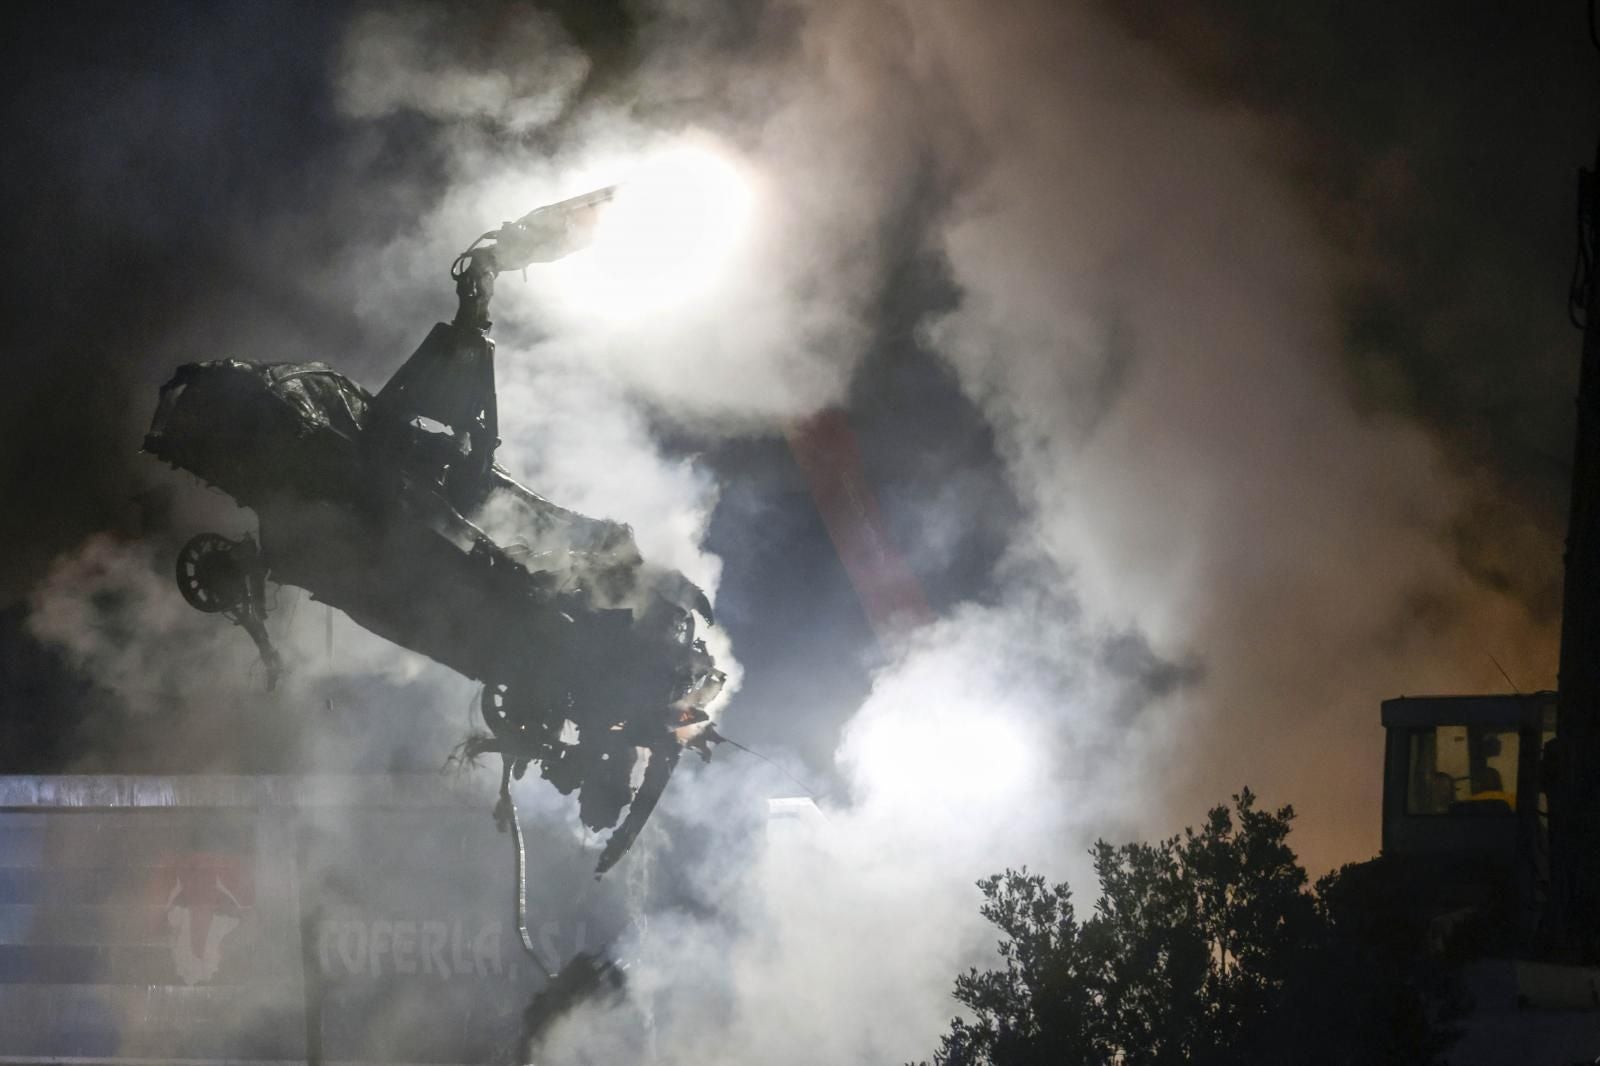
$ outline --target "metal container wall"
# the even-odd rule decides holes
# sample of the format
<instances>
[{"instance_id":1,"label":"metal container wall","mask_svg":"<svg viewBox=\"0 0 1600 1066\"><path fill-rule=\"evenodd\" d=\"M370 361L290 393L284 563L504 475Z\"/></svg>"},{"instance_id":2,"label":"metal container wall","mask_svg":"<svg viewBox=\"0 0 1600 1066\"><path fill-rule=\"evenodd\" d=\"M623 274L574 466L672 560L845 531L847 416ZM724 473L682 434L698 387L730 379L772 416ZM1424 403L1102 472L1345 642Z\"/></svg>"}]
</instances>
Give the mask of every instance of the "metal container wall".
<instances>
[{"instance_id":1,"label":"metal container wall","mask_svg":"<svg viewBox=\"0 0 1600 1066\"><path fill-rule=\"evenodd\" d=\"M583 945L584 928L535 921L548 965L525 955L513 924L509 844L490 818L493 793L432 776L323 778L0 777L0 1062L131 1061L466 1063L514 1061L523 1010L550 970ZM591 863L568 843L575 860L532 889L536 919L555 904L539 895L564 894L562 914L583 889L576 872Z\"/></svg>"}]
</instances>

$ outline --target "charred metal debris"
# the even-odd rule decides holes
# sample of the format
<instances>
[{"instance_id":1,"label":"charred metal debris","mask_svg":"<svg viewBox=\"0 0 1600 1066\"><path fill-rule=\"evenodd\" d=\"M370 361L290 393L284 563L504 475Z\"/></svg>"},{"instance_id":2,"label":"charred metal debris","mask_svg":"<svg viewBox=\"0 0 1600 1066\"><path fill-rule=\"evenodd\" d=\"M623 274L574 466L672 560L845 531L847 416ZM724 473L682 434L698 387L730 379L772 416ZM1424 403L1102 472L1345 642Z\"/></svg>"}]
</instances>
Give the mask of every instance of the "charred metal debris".
<instances>
[{"instance_id":1,"label":"charred metal debris","mask_svg":"<svg viewBox=\"0 0 1600 1066\"><path fill-rule=\"evenodd\" d=\"M258 534L234 541L213 533L198 534L180 552L176 574L183 597L199 610L223 615L244 628L260 650L270 687L284 667L266 631L266 581L298 586L374 633L483 683L481 713L487 732L469 738L458 753L467 760L498 752L502 761L501 800L495 811L503 829L514 816L508 785L532 767L564 794L577 793L582 823L596 832L614 827L598 862L597 875L611 867L634 841L660 797L685 745L707 754L718 737L706 711L725 683L696 627L714 622L707 596L680 573L646 563L627 526L568 511L518 483L493 458L499 443L489 306L496 274L557 258L581 246L596 209L613 194L607 188L535 211L480 238L452 266L460 306L452 323L439 323L376 396L323 363L259 363L228 359L183 365L163 389L143 450L214 485L257 514Z\"/></svg>"}]
</instances>

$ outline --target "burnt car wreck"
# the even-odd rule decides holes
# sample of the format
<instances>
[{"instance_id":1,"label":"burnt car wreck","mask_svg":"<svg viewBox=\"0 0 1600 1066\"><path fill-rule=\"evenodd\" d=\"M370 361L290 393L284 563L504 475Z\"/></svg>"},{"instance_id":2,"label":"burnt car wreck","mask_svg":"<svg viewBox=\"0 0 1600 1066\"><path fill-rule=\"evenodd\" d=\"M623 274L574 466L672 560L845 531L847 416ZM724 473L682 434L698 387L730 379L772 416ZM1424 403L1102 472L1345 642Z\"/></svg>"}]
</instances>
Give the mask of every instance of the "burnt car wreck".
<instances>
[{"instance_id":1,"label":"burnt car wreck","mask_svg":"<svg viewBox=\"0 0 1600 1066\"><path fill-rule=\"evenodd\" d=\"M695 630L713 619L706 595L679 573L643 561L627 526L567 511L520 484L494 461L498 428L488 306L496 273L558 258L577 248L609 189L537 210L480 238L452 267L460 305L454 321L439 324L376 396L322 363L253 363L227 359L181 366L164 388L143 450L214 485L256 513L259 532L238 542L205 532L186 543L176 564L179 589L192 607L226 616L246 629L260 650L271 685L283 667L265 629L265 582L298 586L370 631L484 684L480 706L487 733L468 738L462 756L501 755L501 822L514 819L508 785L532 765L563 794L577 793L582 823L596 831L612 828L596 872L610 868L638 836L687 744L705 752L716 737L706 711L725 681Z\"/></svg>"}]
</instances>

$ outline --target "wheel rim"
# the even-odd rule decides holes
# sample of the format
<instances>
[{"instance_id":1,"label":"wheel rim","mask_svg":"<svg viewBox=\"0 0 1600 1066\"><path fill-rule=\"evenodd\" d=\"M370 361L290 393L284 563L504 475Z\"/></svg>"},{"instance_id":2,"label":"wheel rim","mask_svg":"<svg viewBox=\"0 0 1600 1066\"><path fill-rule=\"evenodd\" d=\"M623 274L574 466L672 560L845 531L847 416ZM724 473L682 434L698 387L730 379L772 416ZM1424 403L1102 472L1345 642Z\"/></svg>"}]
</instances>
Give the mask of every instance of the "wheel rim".
<instances>
[{"instance_id":1,"label":"wheel rim","mask_svg":"<svg viewBox=\"0 0 1600 1066\"><path fill-rule=\"evenodd\" d=\"M243 604L247 594L246 576L233 553L236 543L216 533L202 533L190 539L179 552L176 565L176 577L181 594L192 607L206 613L217 613L234 609Z\"/></svg>"}]
</instances>

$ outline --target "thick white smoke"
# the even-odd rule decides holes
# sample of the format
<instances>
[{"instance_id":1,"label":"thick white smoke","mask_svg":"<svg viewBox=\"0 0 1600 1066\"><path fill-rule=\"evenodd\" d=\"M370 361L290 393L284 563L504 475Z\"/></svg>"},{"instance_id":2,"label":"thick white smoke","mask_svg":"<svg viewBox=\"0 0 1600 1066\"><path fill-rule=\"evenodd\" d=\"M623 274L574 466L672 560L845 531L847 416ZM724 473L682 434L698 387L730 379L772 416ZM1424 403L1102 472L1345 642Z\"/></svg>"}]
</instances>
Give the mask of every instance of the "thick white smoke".
<instances>
[{"instance_id":1,"label":"thick white smoke","mask_svg":"<svg viewBox=\"0 0 1600 1066\"><path fill-rule=\"evenodd\" d=\"M695 923L640 949L666 1061L837 1061L912 1057L929 1047L947 1014L950 976L984 951L970 880L1023 861L1082 880L1081 849L1091 834L1164 831L1245 782L1302 810L1301 849L1313 869L1369 855L1375 846L1380 749L1377 702L1389 694L1496 687L1491 652L1548 672L1550 640L1514 600L1473 583L1452 558L1449 526L1479 495L1420 427L1352 409L1339 370L1338 265L1271 162L1270 129L1198 102L1148 53L1078 6L1033 5L1000 20L979 5L807 5L780 9L800 26L798 44L772 67L771 102L744 146L773 198L815 213L815 233L873 232L924 167L960 178L962 189L936 238L961 294L956 310L926 320L926 337L987 416L1030 520L1014 532L1012 580L991 607L963 609L902 651L845 731L838 758L854 797L809 832L800 857L775 844L743 883L729 932ZM1166 685L1108 667L1107 642L1140 633L1155 660L1196 664ZM550 1049L552 1062L595 1055L595 1019L577 1016ZM613 366L651 402L692 418L695 406ZM670 37L657 62L699 64L694 47ZM772 355L757 345L742 353L751 378ZM842 345L821 356L848 370L859 350ZM770 409L764 390L743 401L752 413ZM867 265L851 292L880 285Z\"/></svg>"},{"instance_id":2,"label":"thick white smoke","mask_svg":"<svg viewBox=\"0 0 1600 1066\"><path fill-rule=\"evenodd\" d=\"M488 117L509 131L520 132L545 126L562 114L590 71L589 57L569 42L555 17L531 5L515 5L486 33L463 32L471 25L453 17L447 8L414 4L371 9L352 22L340 72L343 107L352 117L375 118L411 110L446 121Z\"/></svg>"},{"instance_id":3,"label":"thick white smoke","mask_svg":"<svg viewBox=\"0 0 1600 1066\"><path fill-rule=\"evenodd\" d=\"M1073 589L1088 619L1137 627L1164 657L1198 657L1206 677L1166 713L1186 755L1166 772L1195 809L1244 781L1295 803L1303 816L1302 850L1314 868L1363 856L1376 849L1381 748L1377 701L1400 693L1497 690L1503 683L1488 655L1515 659L1531 676L1550 679L1552 641L1514 598L1476 584L1454 558L1450 528L1484 491L1451 468L1439 444L1414 423L1352 409L1340 367L1336 260L1271 164L1272 130L1243 116L1195 105L1149 53L1078 12L990 23L952 13L920 21L931 47L950 57L951 85L970 121L990 138L992 164L962 194L942 237L963 301L927 332L997 427L1015 484L1035 509L1041 549L1073 575Z\"/></svg>"},{"instance_id":4,"label":"thick white smoke","mask_svg":"<svg viewBox=\"0 0 1600 1066\"><path fill-rule=\"evenodd\" d=\"M345 107L355 119L412 109L446 121L452 186L414 233L382 249L350 249L320 273L354 278L356 305L414 342L436 316L442 265L475 234L536 205L615 180L687 140L722 152L750 181L750 222L714 282L647 316L582 302L559 286L561 264L502 279L496 300L506 464L560 503L632 524L646 555L714 589L721 567L700 545L718 488L692 464L666 457L650 436L653 417L712 433L766 433L842 397L873 340L873 315L908 209L931 188L956 190L923 239L946 262L958 303L923 319L923 338L989 422L1011 483L1026 508L989 601L961 607L896 650L844 732L836 760L849 793L825 800L826 818L780 829L737 869L708 860L683 876L723 888L716 920L659 915L634 945L633 1006L653 1018L653 1053L666 1062L896 1061L927 1054L949 1014L952 976L988 950L973 880L1024 863L1085 887L1083 852L1092 837L1166 832L1245 783L1301 810L1300 850L1313 868L1368 856L1376 847L1380 744L1377 701L1393 694L1497 687L1489 653L1549 678L1551 638L1510 598L1477 585L1454 563L1448 530L1481 494L1418 426L1352 409L1338 368L1337 265L1274 165L1270 128L1205 103L1083 3L926 4L905 0L730 5L674 0L643 19L634 99L574 104L583 60L543 16L530 15L517 52L485 55L437 34L434 8L404 8L354 21L337 73ZM664 811L710 833L731 807L758 803L772 779L713 766L674 785ZM636 1061L647 1049L609 1043L609 1015L582 1009L554 1031L548 1062ZM114 677L136 675L143 662L111 659ZM82 628L59 606L53 633Z\"/></svg>"}]
</instances>

